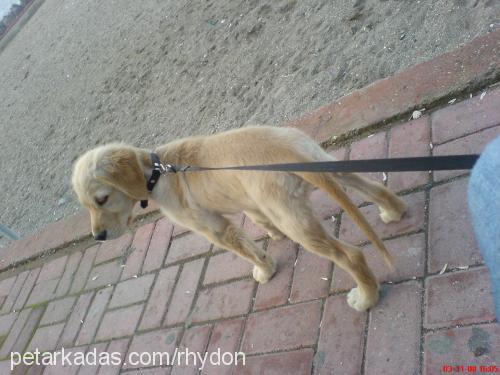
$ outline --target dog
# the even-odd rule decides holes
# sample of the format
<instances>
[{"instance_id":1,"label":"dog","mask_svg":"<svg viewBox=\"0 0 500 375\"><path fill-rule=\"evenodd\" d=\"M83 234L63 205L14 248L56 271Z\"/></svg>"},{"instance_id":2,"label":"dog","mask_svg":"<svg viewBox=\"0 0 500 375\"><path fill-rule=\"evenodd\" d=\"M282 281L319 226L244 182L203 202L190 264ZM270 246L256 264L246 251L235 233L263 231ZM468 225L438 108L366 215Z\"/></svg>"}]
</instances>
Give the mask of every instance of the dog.
<instances>
[{"instance_id":1,"label":"dog","mask_svg":"<svg viewBox=\"0 0 500 375\"><path fill-rule=\"evenodd\" d=\"M379 296L379 285L360 248L341 241L329 235L314 214L308 196L314 188L320 188L330 195L361 229L383 257L387 264L392 268L392 257L371 226L345 192L344 187L352 187L378 206L381 219L386 223L400 220L407 208L405 202L381 184L354 173L275 172L265 171L196 171L162 174L152 192L146 187L153 173L153 164L150 151L120 143L112 143L87 151L75 163L71 182L81 204L89 210L94 239L102 241L117 238L125 232L132 221L132 210L136 202L151 199L155 201L163 213L173 221L202 235L217 246L235 253L252 263L254 280L265 284L274 274L277 268L275 260L258 246L244 231L223 215L243 212L256 224L264 228L272 239L279 239L285 236L312 252L330 260L350 274L358 285L348 293L347 303L357 311L365 311L377 303ZM253 126L224 132L210 136L190 137L174 141L157 148L155 152L163 164L217 167L265 164L315 162L336 160L310 138L297 129L265 126Z\"/></svg>"}]
</instances>

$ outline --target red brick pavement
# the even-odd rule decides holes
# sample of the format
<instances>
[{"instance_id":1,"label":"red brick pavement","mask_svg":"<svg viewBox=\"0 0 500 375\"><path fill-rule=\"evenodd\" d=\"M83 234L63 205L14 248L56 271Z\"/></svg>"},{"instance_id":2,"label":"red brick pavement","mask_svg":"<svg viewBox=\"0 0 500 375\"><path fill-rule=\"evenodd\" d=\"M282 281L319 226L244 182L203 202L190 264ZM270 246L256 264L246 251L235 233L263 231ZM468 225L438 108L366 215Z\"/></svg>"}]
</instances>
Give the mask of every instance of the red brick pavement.
<instances>
[{"instance_id":1,"label":"red brick pavement","mask_svg":"<svg viewBox=\"0 0 500 375\"><path fill-rule=\"evenodd\" d=\"M8 373L10 351L55 350L65 349L85 353L121 353L122 359L134 352L144 353L163 352L171 356L187 348L193 351L216 353L218 349L232 353L240 351L246 353L246 363L235 366L207 365L201 372L193 366L152 362L140 366L130 362L112 365L18 366L17 373L111 374L124 373L159 374L419 374L441 374L450 366L500 366L500 333L494 314L488 273L475 244L466 205L467 171L456 173L426 173L375 175L399 193L409 203L409 212L400 223L382 224L375 206L357 198L363 212L386 243L395 258L396 273L389 273L377 253L341 210L320 193L314 193L313 203L325 225L344 240L361 245L382 286L380 303L368 312L358 313L347 306L345 293L355 285L347 274L326 260L311 254L289 240L272 241L247 218L236 217L235 222L249 230L258 243L278 260L278 273L268 284L258 285L252 278L250 265L231 254L215 249L203 238L162 219L144 224L133 234L108 243L57 253L40 266L27 264L23 270L0 274L0 373ZM437 109L417 120L394 123L370 137L352 140L330 151L339 157L426 155L481 151L485 144L500 133L500 91L489 88L481 100L481 94Z\"/></svg>"}]
</instances>

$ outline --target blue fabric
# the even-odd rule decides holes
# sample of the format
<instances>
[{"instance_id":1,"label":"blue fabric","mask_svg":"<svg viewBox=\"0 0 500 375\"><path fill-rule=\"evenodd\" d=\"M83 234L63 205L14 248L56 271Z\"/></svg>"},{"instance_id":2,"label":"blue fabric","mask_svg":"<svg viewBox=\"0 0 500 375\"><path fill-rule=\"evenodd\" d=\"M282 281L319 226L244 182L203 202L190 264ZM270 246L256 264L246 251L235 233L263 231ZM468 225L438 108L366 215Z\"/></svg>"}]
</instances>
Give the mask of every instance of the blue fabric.
<instances>
[{"instance_id":1,"label":"blue fabric","mask_svg":"<svg viewBox=\"0 0 500 375\"><path fill-rule=\"evenodd\" d=\"M494 141L487 146L471 172L468 193L468 200L477 242L490 273L492 283L493 295L497 319L500 319L500 137L497 137Z\"/></svg>"}]
</instances>

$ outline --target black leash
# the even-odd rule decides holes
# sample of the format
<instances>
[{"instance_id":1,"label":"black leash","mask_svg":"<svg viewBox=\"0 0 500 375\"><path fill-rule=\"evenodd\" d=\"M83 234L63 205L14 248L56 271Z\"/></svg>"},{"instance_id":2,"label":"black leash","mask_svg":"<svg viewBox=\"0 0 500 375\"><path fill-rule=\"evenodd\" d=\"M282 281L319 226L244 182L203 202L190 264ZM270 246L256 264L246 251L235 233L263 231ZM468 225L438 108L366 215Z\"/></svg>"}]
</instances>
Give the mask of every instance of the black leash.
<instances>
[{"instance_id":1,"label":"black leash","mask_svg":"<svg viewBox=\"0 0 500 375\"><path fill-rule=\"evenodd\" d=\"M399 158L358 160L332 161L328 161L301 163L286 163L261 165L219 167L175 166L168 164L162 164L158 156L152 152L151 157L153 164L153 173L147 183L148 192L152 191L161 174L168 173L214 171L232 170L245 171L264 171L287 172L354 172L358 173L369 172L398 172L421 171L444 170L463 170L472 169L479 156L478 154L466 155L435 156ZM147 207L147 200L140 203L143 208Z\"/></svg>"},{"instance_id":2,"label":"black leash","mask_svg":"<svg viewBox=\"0 0 500 375\"><path fill-rule=\"evenodd\" d=\"M167 166L167 170L174 173L179 172L215 171L220 170L259 171L313 172L394 172L417 171L444 170L458 170L471 169L479 157L479 155L453 155L449 156L412 157L406 158L374 159L360 160L328 161L301 163L289 163L262 165L219 167L176 166Z\"/></svg>"}]
</instances>

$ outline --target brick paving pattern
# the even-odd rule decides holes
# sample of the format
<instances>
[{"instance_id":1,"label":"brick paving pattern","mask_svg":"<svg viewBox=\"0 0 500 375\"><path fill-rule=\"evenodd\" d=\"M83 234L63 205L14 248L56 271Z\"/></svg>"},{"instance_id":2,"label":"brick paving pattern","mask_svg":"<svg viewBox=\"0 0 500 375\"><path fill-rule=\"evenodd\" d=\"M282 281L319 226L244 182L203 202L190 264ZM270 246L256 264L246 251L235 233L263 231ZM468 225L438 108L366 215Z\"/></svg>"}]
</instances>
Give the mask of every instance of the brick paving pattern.
<instances>
[{"instance_id":1,"label":"brick paving pattern","mask_svg":"<svg viewBox=\"0 0 500 375\"><path fill-rule=\"evenodd\" d=\"M494 315L489 277L474 240L466 205L467 171L452 172L371 174L402 196L409 205L409 212L401 222L385 225L380 220L375 206L358 197L353 197L395 257L396 272L390 273L362 234L335 204L319 191L312 193L313 205L327 228L344 240L363 246L368 261L381 283L381 300L377 306L365 313L354 312L346 303L346 293L355 285L346 273L288 240L273 241L247 218L236 216L232 219L246 229L278 261L278 273L266 285L258 285L251 276L251 266L234 255L215 248L203 238L163 219L141 225L138 230L117 240L55 255L42 265L11 272L0 281L0 373L9 373L10 351L53 350L65 349L85 353L115 352L120 353L163 351L171 354L186 347L193 351L244 351L247 363L236 367L207 365L202 371L190 366L147 366L142 369L131 363L108 366L18 366L15 372L34 374L328 374L442 374L446 366L495 366L500 366L500 330ZM500 89L492 89L481 99L480 94L427 113L420 119L391 124L375 134L348 142L330 152L340 158L391 157L477 153L500 132Z\"/></svg>"}]
</instances>

